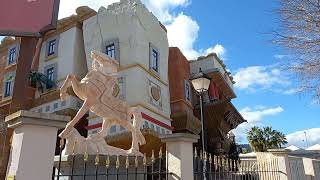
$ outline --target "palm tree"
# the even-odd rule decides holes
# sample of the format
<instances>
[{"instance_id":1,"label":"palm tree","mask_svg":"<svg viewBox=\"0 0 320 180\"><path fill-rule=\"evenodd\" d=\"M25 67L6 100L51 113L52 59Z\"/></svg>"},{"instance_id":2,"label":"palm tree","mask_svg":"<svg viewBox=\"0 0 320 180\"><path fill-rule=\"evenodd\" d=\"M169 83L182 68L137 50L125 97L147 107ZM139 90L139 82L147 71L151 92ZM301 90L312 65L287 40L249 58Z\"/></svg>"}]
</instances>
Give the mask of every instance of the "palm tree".
<instances>
[{"instance_id":1,"label":"palm tree","mask_svg":"<svg viewBox=\"0 0 320 180\"><path fill-rule=\"evenodd\" d=\"M247 138L252 149L257 152L265 152L269 149L274 148L281 148L283 144L284 145L288 143L284 134L278 131L274 130L270 126L261 128L255 126L251 128L251 129L248 133Z\"/></svg>"}]
</instances>

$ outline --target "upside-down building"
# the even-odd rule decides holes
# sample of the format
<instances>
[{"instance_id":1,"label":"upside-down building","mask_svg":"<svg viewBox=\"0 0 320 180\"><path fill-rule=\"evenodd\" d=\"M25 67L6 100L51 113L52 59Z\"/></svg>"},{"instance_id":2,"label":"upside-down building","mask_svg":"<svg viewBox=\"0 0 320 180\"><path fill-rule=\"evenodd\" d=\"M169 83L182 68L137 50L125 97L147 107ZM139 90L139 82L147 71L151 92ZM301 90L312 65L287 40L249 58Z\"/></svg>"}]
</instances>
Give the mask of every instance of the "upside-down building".
<instances>
[{"instance_id":1,"label":"upside-down building","mask_svg":"<svg viewBox=\"0 0 320 180\"><path fill-rule=\"evenodd\" d=\"M26 98L29 104L20 108L40 113L54 113L73 117L82 105L82 101L75 95L72 89L68 90L70 96L64 100L60 100L59 89L69 73L73 73L79 79L83 78L90 69L92 61L90 54L92 50L99 50L119 62L118 92L115 97L127 101L132 107L139 107L143 120L141 127L148 143L140 148L143 152L150 153L151 149L157 149L164 146L159 137L165 134L180 132L199 134L201 130L201 124L199 116L199 101L190 81L200 68L212 79L209 90L205 96L204 108L206 124L206 142L210 151L216 153L226 153L233 139L229 132L245 121L230 101L236 97L233 88L233 79L223 63L215 53L193 60L188 60L177 47L169 47L166 27L138 0L124 0L108 6L107 8L101 7L98 12L86 7L78 7L75 15L59 20L57 29L47 32L43 38L37 69L37 73L55 84L43 84L33 87L29 86ZM19 48L20 39L5 38L0 46L0 81L2 86L0 93L0 111L4 112L0 118L0 123L4 124L4 117L10 113L8 107L15 97L13 92L19 92L15 85L24 82L29 82L28 73L15 79L16 66L23 62L18 60L26 52ZM124 148L129 148L131 139L130 134L125 128L117 125L111 127L106 140L109 144ZM84 136L96 133L101 129L102 119L89 111L76 126L79 132ZM5 138L0 137L0 157L7 157L10 150L10 134L6 133ZM0 158L0 172L5 173L8 158Z\"/></svg>"}]
</instances>

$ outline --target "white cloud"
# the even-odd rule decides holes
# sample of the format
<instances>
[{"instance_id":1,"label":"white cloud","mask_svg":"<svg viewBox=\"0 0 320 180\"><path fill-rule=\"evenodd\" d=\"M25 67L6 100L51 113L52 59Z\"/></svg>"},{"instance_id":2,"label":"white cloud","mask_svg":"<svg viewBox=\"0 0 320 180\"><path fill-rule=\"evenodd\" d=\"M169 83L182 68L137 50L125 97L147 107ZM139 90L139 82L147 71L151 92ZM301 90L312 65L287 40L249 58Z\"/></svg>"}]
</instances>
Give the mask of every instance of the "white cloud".
<instances>
[{"instance_id":1,"label":"white cloud","mask_svg":"<svg viewBox=\"0 0 320 180\"><path fill-rule=\"evenodd\" d=\"M213 47L209 48L205 51L205 54L208 54L213 52L217 54L218 56L223 58L226 52L226 50L221 44L217 44Z\"/></svg>"},{"instance_id":2,"label":"white cloud","mask_svg":"<svg viewBox=\"0 0 320 180\"><path fill-rule=\"evenodd\" d=\"M59 15L59 19L75 14L75 9L80 6L87 6L93 9L98 10L101 6L105 6L106 7L110 4L115 3L113 2L118 2L121 0L60 0Z\"/></svg>"},{"instance_id":3,"label":"white cloud","mask_svg":"<svg viewBox=\"0 0 320 180\"><path fill-rule=\"evenodd\" d=\"M200 56L208 54L214 52L222 58L224 57L226 50L221 44L217 44L207 49L196 50L193 46L197 39L200 27L199 27L198 23L189 16L186 15L182 12L176 13L175 9L179 7L184 7L188 6L191 2L191 0L141 0L151 12L163 23L164 23L168 31L168 35L169 45L179 47L184 54L188 59L194 59ZM102 6L106 7L110 4L115 2L119 2L121 0L96 0L92 1L88 0L61 0L60 3L59 19L63 18L75 13L75 9L80 6L88 6L93 9L98 10Z\"/></svg>"},{"instance_id":4,"label":"white cloud","mask_svg":"<svg viewBox=\"0 0 320 180\"><path fill-rule=\"evenodd\" d=\"M193 46L197 39L200 27L196 21L192 19L192 17L186 15L182 12L175 14L174 10L178 7L184 7L188 6L191 2L191 0L141 0L146 6L159 20L165 24L168 31L168 35L169 45L179 47L185 56L189 59L195 59L200 56L208 54L214 52L222 58L224 57L226 50L221 44L217 44L207 49L196 50ZM106 7L110 4L115 2L119 2L119 0L97 0L93 1L85 0L61 0L60 4L59 19L63 18L75 13L75 9L80 6L88 6L93 9L98 10L102 6Z\"/></svg>"},{"instance_id":5,"label":"white cloud","mask_svg":"<svg viewBox=\"0 0 320 180\"><path fill-rule=\"evenodd\" d=\"M217 54L219 57L223 58L226 52L226 49L220 44L216 44L216 45L205 50L196 50L193 46L197 39L199 30L200 28L196 21L195 21L190 17L182 13L180 13L177 17L176 16L172 22L173 23L168 24L166 27L168 31L168 35L169 45L175 47L179 47L180 49L186 57L190 60L195 59L200 56L206 55L213 52Z\"/></svg>"},{"instance_id":6,"label":"white cloud","mask_svg":"<svg viewBox=\"0 0 320 180\"><path fill-rule=\"evenodd\" d=\"M296 147L304 148L309 147L316 144L320 144L320 135L319 137L320 132L320 128L313 128L311 129L303 130L291 133L286 136L288 141L288 146L293 145L298 146ZM306 140L307 138L307 142Z\"/></svg>"},{"instance_id":7,"label":"white cloud","mask_svg":"<svg viewBox=\"0 0 320 180\"><path fill-rule=\"evenodd\" d=\"M296 94L302 91L302 88L290 88L292 89L288 89L284 91L283 90L283 94L287 95L291 95Z\"/></svg>"},{"instance_id":8,"label":"white cloud","mask_svg":"<svg viewBox=\"0 0 320 180\"><path fill-rule=\"evenodd\" d=\"M273 66L250 66L248 67L239 69L234 76L234 80L236 81L235 87L241 89L245 89L253 91L256 89L262 88L263 89L270 88L273 86L286 86L290 84L289 80L288 79L280 70Z\"/></svg>"},{"instance_id":9,"label":"white cloud","mask_svg":"<svg viewBox=\"0 0 320 180\"><path fill-rule=\"evenodd\" d=\"M258 108L260 109L254 110L248 107L246 107L240 110L241 115L250 123L256 123L261 121L264 116L273 115L275 115L281 112L283 112L283 108L279 106L278 107L272 108L265 108L267 107L261 108L262 107Z\"/></svg>"},{"instance_id":10,"label":"white cloud","mask_svg":"<svg viewBox=\"0 0 320 180\"><path fill-rule=\"evenodd\" d=\"M275 53L274 58L282 60L280 59L289 58L292 57L290 55L282 54L276 54Z\"/></svg>"},{"instance_id":11,"label":"white cloud","mask_svg":"<svg viewBox=\"0 0 320 180\"><path fill-rule=\"evenodd\" d=\"M234 130L233 131L235 134L238 142L241 142L246 141L246 138L248 130L250 130L250 128L254 126L258 126L263 124L262 122L265 117L269 116L273 116L278 114L284 111L285 110L281 107L280 106L276 107L268 107L260 105L258 107L257 105L254 109L247 107L244 108L239 111L242 116L247 120L247 123L243 123L241 124Z\"/></svg>"},{"instance_id":12,"label":"white cloud","mask_svg":"<svg viewBox=\"0 0 320 180\"><path fill-rule=\"evenodd\" d=\"M184 7L188 6L191 2L190 0L142 0L143 3L147 6L150 11L154 13L154 14L161 22L165 23L172 22L176 17L172 14L172 10L175 8L180 7L178 6Z\"/></svg>"},{"instance_id":13,"label":"white cloud","mask_svg":"<svg viewBox=\"0 0 320 180\"><path fill-rule=\"evenodd\" d=\"M196 58L199 54L200 53L195 50L194 51L193 45L196 40L198 36L199 26L196 21L192 20L192 18L183 14L184 13L180 13L173 21L172 23L166 26L166 27L168 31L168 35L169 45L179 47L186 57L190 59Z\"/></svg>"}]
</instances>

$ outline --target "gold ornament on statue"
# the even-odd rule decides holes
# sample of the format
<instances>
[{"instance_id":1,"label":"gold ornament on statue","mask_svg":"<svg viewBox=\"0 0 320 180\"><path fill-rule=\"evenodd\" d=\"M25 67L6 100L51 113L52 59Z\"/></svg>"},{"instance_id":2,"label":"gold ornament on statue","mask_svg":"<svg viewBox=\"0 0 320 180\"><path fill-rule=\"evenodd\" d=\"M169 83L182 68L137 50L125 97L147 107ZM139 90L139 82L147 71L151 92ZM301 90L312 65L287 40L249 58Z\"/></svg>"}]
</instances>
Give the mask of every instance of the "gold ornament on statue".
<instances>
[{"instance_id":1,"label":"gold ornament on statue","mask_svg":"<svg viewBox=\"0 0 320 180\"><path fill-rule=\"evenodd\" d=\"M115 84L113 88L112 96L115 97L117 97L118 96L120 92L120 88L118 84Z\"/></svg>"}]
</instances>

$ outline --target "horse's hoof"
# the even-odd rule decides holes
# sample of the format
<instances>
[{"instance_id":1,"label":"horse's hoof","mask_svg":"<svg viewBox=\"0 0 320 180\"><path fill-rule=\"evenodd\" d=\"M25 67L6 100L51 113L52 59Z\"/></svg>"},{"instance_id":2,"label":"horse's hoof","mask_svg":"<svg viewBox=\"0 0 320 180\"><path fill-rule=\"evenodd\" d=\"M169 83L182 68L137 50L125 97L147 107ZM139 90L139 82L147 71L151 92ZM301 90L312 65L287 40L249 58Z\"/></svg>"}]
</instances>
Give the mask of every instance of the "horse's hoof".
<instances>
[{"instance_id":1,"label":"horse's hoof","mask_svg":"<svg viewBox=\"0 0 320 180\"><path fill-rule=\"evenodd\" d=\"M134 156L143 156L143 154L137 149L132 148L128 150L127 151L127 155Z\"/></svg>"}]
</instances>

